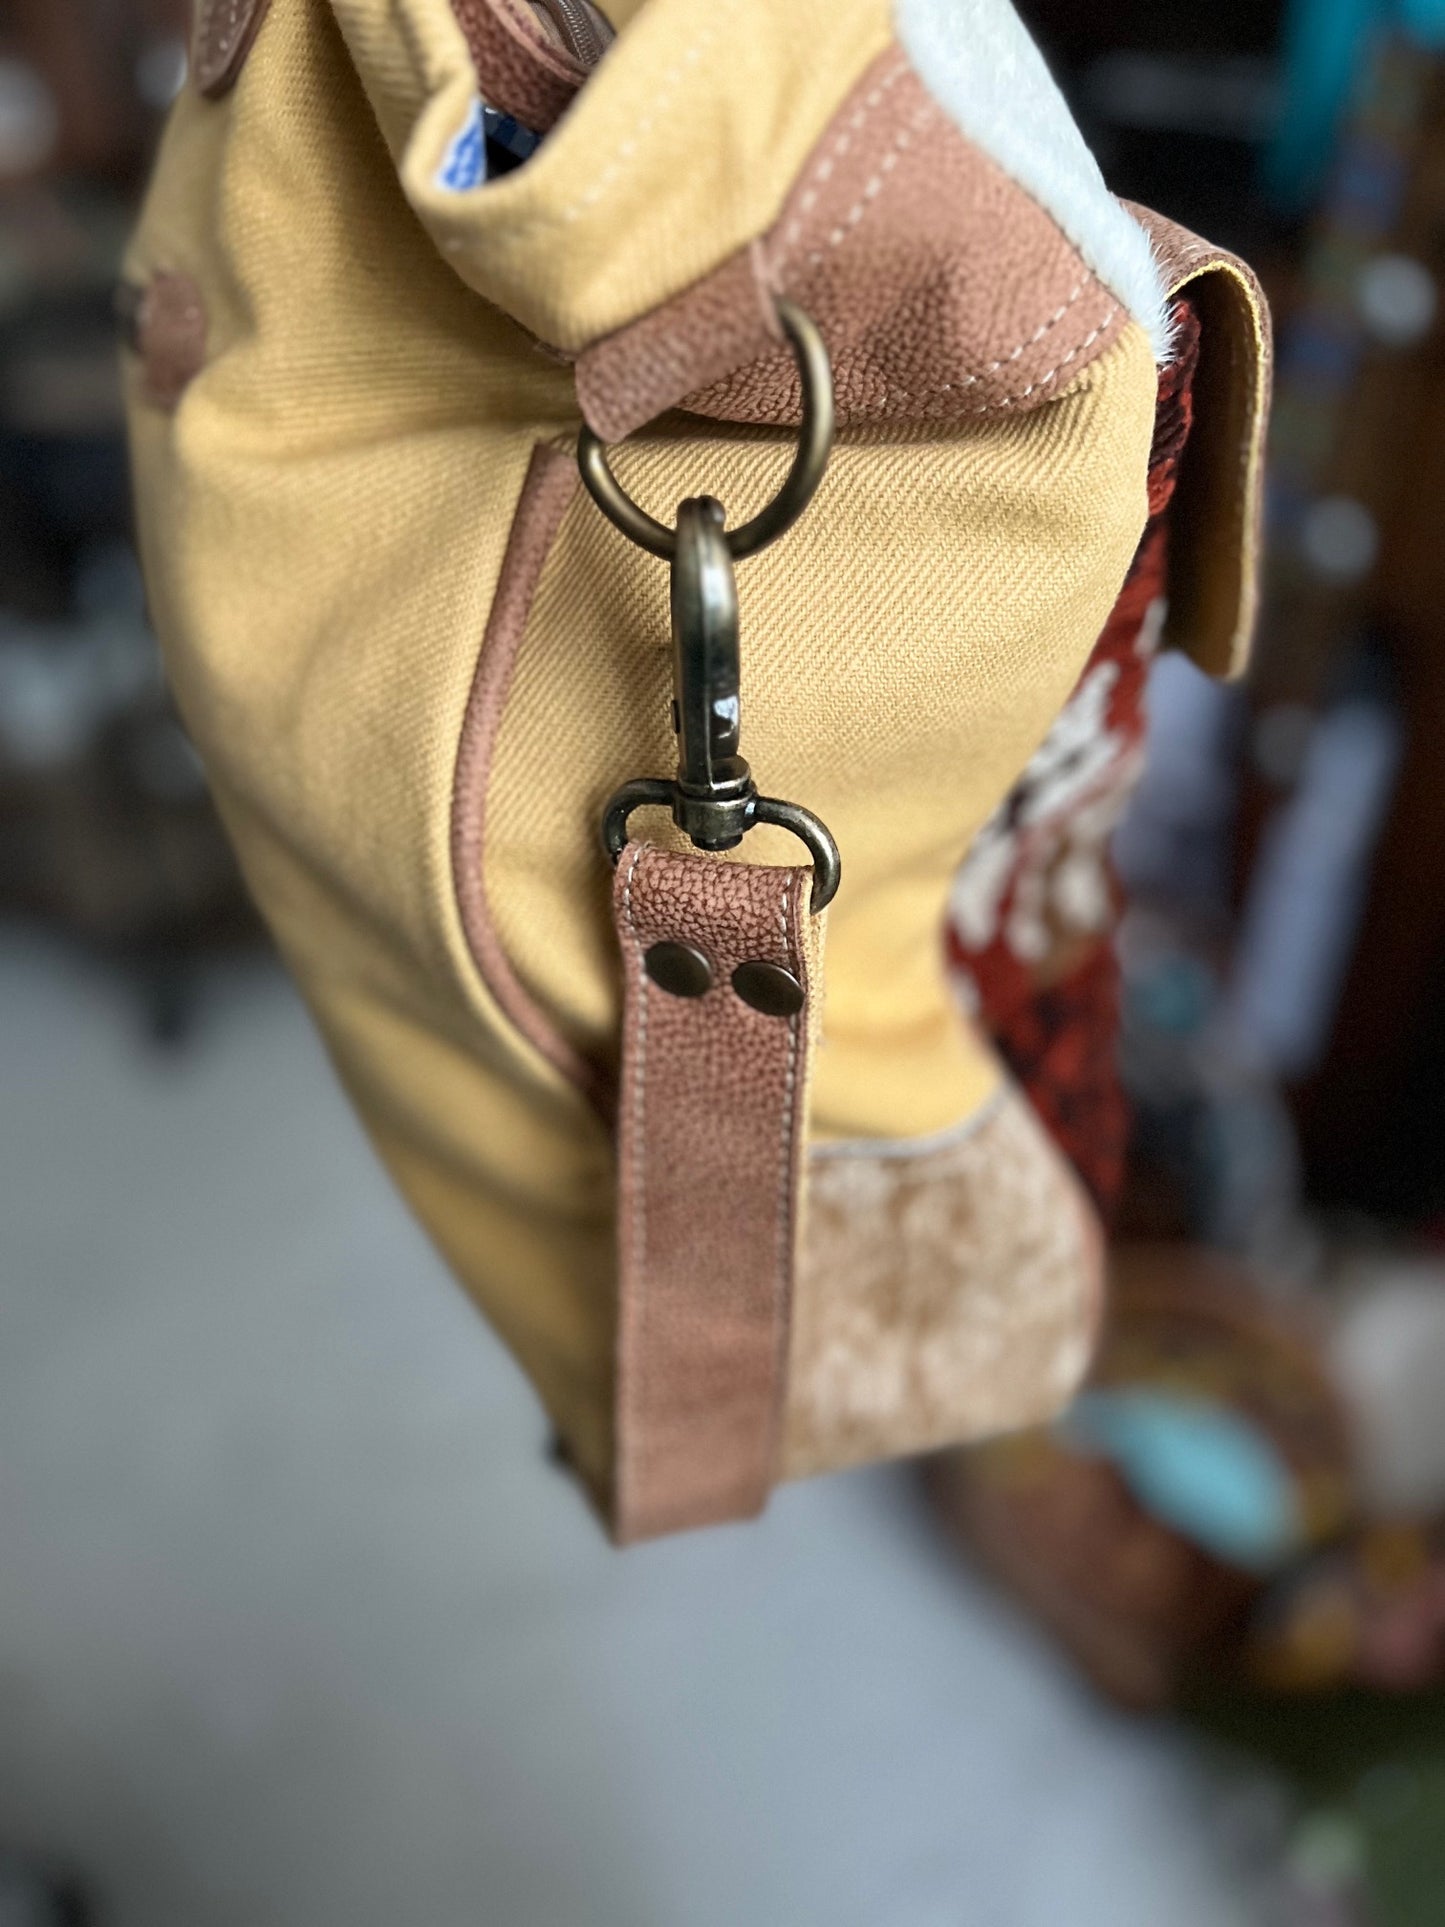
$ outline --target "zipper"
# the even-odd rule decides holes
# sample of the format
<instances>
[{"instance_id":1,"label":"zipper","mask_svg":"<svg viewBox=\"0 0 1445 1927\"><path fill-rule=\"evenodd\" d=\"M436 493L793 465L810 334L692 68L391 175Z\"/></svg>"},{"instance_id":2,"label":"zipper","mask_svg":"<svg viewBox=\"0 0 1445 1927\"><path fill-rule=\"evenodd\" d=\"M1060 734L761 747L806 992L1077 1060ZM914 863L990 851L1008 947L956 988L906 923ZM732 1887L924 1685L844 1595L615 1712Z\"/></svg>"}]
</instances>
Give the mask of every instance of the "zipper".
<instances>
[{"instance_id":1,"label":"zipper","mask_svg":"<svg viewBox=\"0 0 1445 1927\"><path fill-rule=\"evenodd\" d=\"M614 36L611 27L602 14L585 0L530 0L531 9L550 38L558 41L585 68L590 69L596 66Z\"/></svg>"}]
</instances>

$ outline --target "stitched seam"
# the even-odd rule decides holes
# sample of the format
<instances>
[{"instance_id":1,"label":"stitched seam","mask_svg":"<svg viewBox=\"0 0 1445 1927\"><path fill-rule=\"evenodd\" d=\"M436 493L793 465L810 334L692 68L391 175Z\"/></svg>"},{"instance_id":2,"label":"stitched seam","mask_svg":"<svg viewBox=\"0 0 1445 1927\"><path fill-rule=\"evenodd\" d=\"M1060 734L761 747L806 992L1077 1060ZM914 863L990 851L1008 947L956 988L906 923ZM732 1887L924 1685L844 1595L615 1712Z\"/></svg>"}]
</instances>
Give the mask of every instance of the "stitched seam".
<instances>
[{"instance_id":1,"label":"stitched seam","mask_svg":"<svg viewBox=\"0 0 1445 1927\"><path fill-rule=\"evenodd\" d=\"M967 388L976 384L1021 358L1027 349L1035 345L1054 329L1093 282L1084 280L1075 286L1065 302L1025 340L1016 345L1009 353L987 364L979 373L966 376L957 383L943 383L937 392L949 392L956 388Z\"/></svg>"},{"instance_id":2,"label":"stitched seam","mask_svg":"<svg viewBox=\"0 0 1445 1927\"><path fill-rule=\"evenodd\" d=\"M642 946L633 915L632 891L637 869L647 849L640 845L631 856L623 887L623 918L632 942L638 1011L635 1074L632 1111L633 1246L631 1271L635 1280L634 1323L642 1325L647 1282L645 1224L645 1081L649 992L642 956ZM622 1422L624 1415L619 1408L616 1445L619 1462L619 1515L624 1514L631 1496L635 1463L643 1456L640 1446L646 1446L645 1427L640 1442ZM637 1397L645 1412L647 1345L643 1341L630 1363L637 1376Z\"/></svg>"},{"instance_id":3,"label":"stitched seam","mask_svg":"<svg viewBox=\"0 0 1445 1927\"><path fill-rule=\"evenodd\" d=\"M684 75L697 64L721 31L723 15L735 13L737 0L714 0L709 26L664 75L649 110L636 124L631 134L618 148L615 155L584 194L560 212L556 218L559 224L572 222L597 204L654 129L671 104Z\"/></svg>"},{"instance_id":4,"label":"stitched seam","mask_svg":"<svg viewBox=\"0 0 1445 1927\"><path fill-rule=\"evenodd\" d=\"M1056 326L1089 284L1083 283L1073 291L1066 303L1028 339L1005 356L988 364L980 373L963 377L957 382L942 383L924 396L896 387L891 390L896 399L907 402L927 402L943 394L960 391L979 384L989 375L1017 360ZM1116 304L1108 310L1098 325L1050 370L1018 393L984 402L968 412L980 414L1017 404L1050 382L1103 334L1119 312Z\"/></svg>"},{"instance_id":5,"label":"stitched seam","mask_svg":"<svg viewBox=\"0 0 1445 1927\"><path fill-rule=\"evenodd\" d=\"M1013 349L1008 356L987 365L985 373L998 372L1004 365L1018 359L1027 348L1037 344L1057 325L1080 298L1090 282L1080 281L1071 291L1065 302L1023 342Z\"/></svg>"},{"instance_id":6,"label":"stitched seam","mask_svg":"<svg viewBox=\"0 0 1445 1927\"><path fill-rule=\"evenodd\" d=\"M915 136L924 130L937 116L933 107L925 106L917 110L908 125L899 130L875 173L866 183L858 200L839 224L828 236L826 246L812 251L807 258L809 266L818 266L824 261L828 249L838 250L861 224L869 208L881 193L886 182L905 152L912 147Z\"/></svg>"},{"instance_id":7,"label":"stitched seam","mask_svg":"<svg viewBox=\"0 0 1445 1927\"><path fill-rule=\"evenodd\" d=\"M979 413L987 412L992 408L1004 408L1017 405L1053 382L1060 373L1104 334L1119 312L1118 306L1110 308L1097 326L1051 369L1017 393L1002 398L995 402L984 404L970 412Z\"/></svg>"},{"instance_id":8,"label":"stitched seam","mask_svg":"<svg viewBox=\"0 0 1445 1927\"><path fill-rule=\"evenodd\" d=\"M816 204L823 186L832 175L838 162L848 150L870 116L891 88L910 71L907 61L901 60L870 92L850 117L826 155L818 162L798 205L796 212L782 238L776 264L778 271L784 266L800 236L805 219Z\"/></svg>"},{"instance_id":9,"label":"stitched seam","mask_svg":"<svg viewBox=\"0 0 1445 1927\"><path fill-rule=\"evenodd\" d=\"M1196 239L1182 243L1177 243L1166 250L1162 246L1156 249L1156 258L1167 279L1171 268L1176 261L1191 266L1206 259L1224 259L1220 251ZM1169 290L1171 297L1180 291L1177 286Z\"/></svg>"}]
</instances>

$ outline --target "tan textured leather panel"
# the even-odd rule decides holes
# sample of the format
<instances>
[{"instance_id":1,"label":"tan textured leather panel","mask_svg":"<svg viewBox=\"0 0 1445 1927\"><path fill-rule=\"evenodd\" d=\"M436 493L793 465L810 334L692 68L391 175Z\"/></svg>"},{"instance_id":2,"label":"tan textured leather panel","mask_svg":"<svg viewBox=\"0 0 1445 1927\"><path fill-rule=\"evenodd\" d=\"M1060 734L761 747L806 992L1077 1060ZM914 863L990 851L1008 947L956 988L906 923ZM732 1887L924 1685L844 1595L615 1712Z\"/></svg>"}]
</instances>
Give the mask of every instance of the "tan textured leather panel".
<instances>
[{"instance_id":1,"label":"tan textured leather panel","mask_svg":"<svg viewBox=\"0 0 1445 1927\"><path fill-rule=\"evenodd\" d=\"M1172 298L1186 288L1202 323L1199 362L1192 384L1194 418L1171 508L1170 597L1165 639L1214 675L1235 675L1247 664L1257 612L1262 545L1264 446L1273 376L1272 333L1268 306L1256 275L1241 259L1145 208L1130 204L1130 210L1149 235Z\"/></svg>"},{"instance_id":2,"label":"tan textured leather panel","mask_svg":"<svg viewBox=\"0 0 1445 1927\"><path fill-rule=\"evenodd\" d=\"M547 39L523 0L452 0L453 11L465 36L486 103L513 116L536 132L550 129L567 109L587 74L568 51Z\"/></svg>"},{"instance_id":3,"label":"tan textured leather panel","mask_svg":"<svg viewBox=\"0 0 1445 1927\"><path fill-rule=\"evenodd\" d=\"M191 75L198 90L209 99L220 98L234 86L267 13L271 0L195 0L191 53Z\"/></svg>"},{"instance_id":4,"label":"tan textured leather panel","mask_svg":"<svg viewBox=\"0 0 1445 1927\"><path fill-rule=\"evenodd\" d=\"M799 419L801 400L795 365L769 329L757 282L797 300L823 328L833 358L839 417L844 422L959 418L1038 406L1054 396L1115 341L1130 317L1049 215L988 156L962 134L895 48L875 62L840 110L751 264L740 256L651 316L586 350L578 362L578 394L589 423L608 440L620 439L673 405L729 420L785 425Z\"/></svg>"},{"instance_id":5,"label":"tan textured leather panel","mask_svg":"<svg viewBox=\"0 0 1445 1927\"><path fill-rule=\"evenodd\" d=\"M917 1453L1047 1419L1066 1403L1088 1367L1102 1307L1102 1241L1093 1208L1021 1093L1009 1088L972 1127L925 1150L816 1149L809 1162L807 1218L794 1297L783 1476L797 1477L882 1457Z\"/></svg>"},{"instance_id":6,"label":"tan textured leather panel","mask_svg":"<svg viewBox=\"0 0 1445 1927\"><path fill-rule=\"evenodd\" d=\"M764 1015L743 1002L730 983L736 966L753 959L782 964L812 989L817 920L808 918L809 871L728 862L634 843L624 853L614 885L614 918L625 978L622 1085L618 1117L619 1315L614 1533L623 1544L683 1528L754 1515L774 1482L794 1259L811 1007L789 1018ZM697 998L671 995L652 982L643 964L649 946L664 939L694 946L713 964L713 987Z\"/></svg>"},{"instance_id":7,"label":"tan textured leather panel","mask_svg":"<svg viewBox=\"0 0 1445 1927\"><path fill-rule=\"evenodd\" d=\"M718 384L784 343L770 286L766 244L758 240L686 292L581 355L576 364L576 386L582 412L590 424L609 441L619 441L693 391Z\"/></svg>"}]
</instances>

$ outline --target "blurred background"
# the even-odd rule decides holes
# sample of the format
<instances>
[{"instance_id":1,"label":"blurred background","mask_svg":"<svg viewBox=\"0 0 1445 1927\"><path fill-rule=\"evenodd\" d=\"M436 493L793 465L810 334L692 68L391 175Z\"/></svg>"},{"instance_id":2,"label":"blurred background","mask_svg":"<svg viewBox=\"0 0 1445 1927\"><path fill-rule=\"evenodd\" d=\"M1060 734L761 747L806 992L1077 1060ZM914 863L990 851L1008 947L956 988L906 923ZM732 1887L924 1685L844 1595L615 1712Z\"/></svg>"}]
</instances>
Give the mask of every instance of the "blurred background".
<instances>
[{"instance_id":1,"label":"blurred background","mask_svg":"<svg viewBox=\"0 0 1445 1927\"><path fill-rule=\"evenodd\" d=\"M1058 814L1078 936L1067 981L1030 985L1003 1046L1113 1220L1114 1311L1092 1386L1060 1427L979 1452L787 1490L760 1524L614 1556L548 1455L531 1397L386 1189L249 907L163 683L131 541L117 364L117 266L166 106L185 77L188 0L5 0L0 17L0 1927L597 1923L599 1927L1091 1927L1436 1927L1445 1917L1445 632L1445 0L1028 1L1024 6L1114 187L1246 255L1267 282L1279 333L1265 617L1248 683L1224 689L1166 656L1147 678L1151 754L1126 816L1065 784ZM1081 911L1077 843L1113 836L1105 904ZM952 960L990 998L990 963L961 891Z\"/></svg>"}]
</instances>

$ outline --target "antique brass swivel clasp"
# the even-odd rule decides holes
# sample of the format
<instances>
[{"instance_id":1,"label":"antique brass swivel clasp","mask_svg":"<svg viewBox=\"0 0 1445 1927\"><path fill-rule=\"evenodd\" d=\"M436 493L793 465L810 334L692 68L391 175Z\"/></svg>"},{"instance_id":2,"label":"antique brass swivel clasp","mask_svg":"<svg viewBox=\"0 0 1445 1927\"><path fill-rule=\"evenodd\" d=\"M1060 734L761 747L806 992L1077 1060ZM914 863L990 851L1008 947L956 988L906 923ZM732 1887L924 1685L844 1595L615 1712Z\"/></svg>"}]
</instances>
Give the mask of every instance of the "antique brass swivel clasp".
<instances>
[{"instance_id":1,"label":"antique brass swivel clasp","mask_svg":"<svg viewBox=\"0 0 1445 1927\"><path fill-rule=\"evenodd\" d=\"M782 534L803 512L825 474L833 433L833 390L827 351L812 321L789 304L779 302L779 316L799 363L805 401L799 448L784 487L760 514L734 532L726 529L723 505L708 496L683 501L673 530L646 514L616 483L600 441L585 427L578 446L582 478L605 514L633 541L671 563L673 723L679 745L676 779L641 778L622 785L607 804L602 826L603 841L614 864L626 846L630 814L648 804L668 807L676 824L700 850L723 851L736 847L755 824L771 823L789 830L808 847L814 870L812 909L820 912L836 893L842 868L837 846L823 822L803 807L761 796L741 752L741 665L735 560L752 554Z\"/></svg>"}]
</instances>

